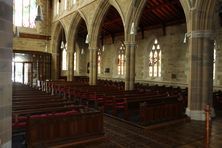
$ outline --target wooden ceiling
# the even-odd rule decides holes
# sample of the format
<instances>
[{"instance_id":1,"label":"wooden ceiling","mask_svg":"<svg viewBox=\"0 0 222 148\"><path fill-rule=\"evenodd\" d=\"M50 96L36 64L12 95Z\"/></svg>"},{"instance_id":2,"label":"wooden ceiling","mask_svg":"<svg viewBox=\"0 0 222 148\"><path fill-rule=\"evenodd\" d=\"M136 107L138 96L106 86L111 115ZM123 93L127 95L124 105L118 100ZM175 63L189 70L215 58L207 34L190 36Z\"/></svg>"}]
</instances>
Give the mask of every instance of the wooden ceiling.
<instances>
[{"instance_id":1,"label":"wooden ceiling","mask_svg":"<svg viewBox=\"0 0 222 148\"><path fill-rule=\"evenodd\" d=\"M117 10L112 6L111 6L108 11L104 17L104 18L101 29L101 35L104 36L108 35L115 36L115 34L120 33L124 33L124 29L123 25L122 20Z\"/></svg>"},{"instance_id":2,"label":"wooden ceiling","mask_svg":"<svg viewBox=\"0 0 222 148\"><path fill-rule=\"evenodd\" d=\"M165 30L165 27L171 25L175 25L185 23L185 15L179 0L147 0L147 2L143 10L138 28L139 33L140 32L144 32L142 31L147 30L155 28L164 28ZM122 21L120 16L116 9L112 6L111 6L105 16L101 27L101 31L100 32L102 37L109 35L113 37L120 34L124 34L124 30ZM85 28L81 26L86 24L81 23L79 31L79 35L83 34L86 35L86 25ZM137 7L137 4L135 4L135 7Z\"/></svg>"},{"instance_id":3,"label":"wooden ceiling","mask_svg":"<svg viewBox=\"0 0 222 148\"><path fill-rule=\"evenodd\" d=\"M81 18L79 25L78 26L78 30L77 37L79 37L78 40L84 40L86 38L87 34L87 27L85 21L82 19Z\"/></svg>"},{"instance_id":4,"label":"wooden ceiling","mask_svg":"<svg viewBox=\"0 0 222 148\"><path fill-rule=\"evenodd\" d=\"M184 12L179 0L147 0L147 2L144 9L140 19L140 22L139 27L146 29L152 28L155 27L162 27L170 25L185 23L185 17Z\"/></svg>"}]
</instances>

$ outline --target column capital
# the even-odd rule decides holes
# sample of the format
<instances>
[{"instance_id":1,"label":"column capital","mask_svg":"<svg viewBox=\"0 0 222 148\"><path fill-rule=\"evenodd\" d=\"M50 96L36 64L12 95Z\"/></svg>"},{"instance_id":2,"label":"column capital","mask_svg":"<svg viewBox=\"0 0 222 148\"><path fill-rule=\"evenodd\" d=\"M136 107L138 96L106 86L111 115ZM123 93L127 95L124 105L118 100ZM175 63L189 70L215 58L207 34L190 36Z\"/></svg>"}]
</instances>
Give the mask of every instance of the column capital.
<instances>
[{"instance_id":1,"label":"column capital","mask_svg":"<svg viewBox=\"0 0 222 148\"><path fill-rule=\"evenodd\" d=\"M99 49L97 48L87 48L92 51L97 51Z\"/></svg>"},{"instance_id":2,"label":"column capital","mask_svg":"<svg viewBox=\"0 0 222 148\"><path fill-rule=\"evenodd\" d=\"M136 42L132 42L124 41L125 46L135 47L136 46Z\"/></svg>"},{"instance_id":3,"label":"column capital","mask_svg":"<svg viewBox=\"0 0 222 148\"><path fill-rule=\"evenodd\" d=\"M210 30L192 30L194 31L187 32L185 35L186 37L191 39L192 38L211 38L209 39L214 40L216 35L214 31Z\"/></svg>"}]
</instances>

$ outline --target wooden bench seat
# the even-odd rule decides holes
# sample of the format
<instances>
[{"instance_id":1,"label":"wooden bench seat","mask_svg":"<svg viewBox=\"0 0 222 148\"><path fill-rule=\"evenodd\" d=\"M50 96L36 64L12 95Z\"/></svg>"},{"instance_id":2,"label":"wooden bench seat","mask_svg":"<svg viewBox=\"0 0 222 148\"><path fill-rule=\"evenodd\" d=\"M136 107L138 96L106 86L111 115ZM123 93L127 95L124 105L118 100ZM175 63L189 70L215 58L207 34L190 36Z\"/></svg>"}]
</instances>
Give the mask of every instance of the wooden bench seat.
<instances>
[{"instance_id":1,"label":"wooden bench seat","mask_svg":"<svg viewBox=\"0 0 222 148\"><path fill-rule=\"evenodd\" d=\"M86 112L88 113L77 114L70 116L63 116L62 118L57 116L52 116L45 118L30 118L28 121L27 137L27 141L28 147L36 147L49 144L50 143L54 143L59 141L63 141L71 139L75 140L76 139L80 139L86 137L95 136L102 136L104 135L103 122L103 114L100 112Z\"/></svg>"}]
</instances>

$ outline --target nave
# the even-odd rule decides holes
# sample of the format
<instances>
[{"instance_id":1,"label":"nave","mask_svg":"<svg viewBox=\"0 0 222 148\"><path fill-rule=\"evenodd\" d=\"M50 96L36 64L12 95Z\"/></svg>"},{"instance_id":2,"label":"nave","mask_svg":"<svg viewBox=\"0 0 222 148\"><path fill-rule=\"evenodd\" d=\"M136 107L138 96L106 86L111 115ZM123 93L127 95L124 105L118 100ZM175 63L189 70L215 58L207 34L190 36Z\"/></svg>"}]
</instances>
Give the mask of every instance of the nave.
<instances>
[{"instance_id":1,"label":"nave","mask_svg":"<svg viewBox=\"0 0 222 148\"><path fill-rule=\"evenodd\" d=\"M112 110L116 105L112 106L111 111L104 106L100 113L94 109L94 105L88 102L90 100L91 94L100 95L99 98L103 98L105 103L110 96L100 94L101 93L97 88L102 89L101 86L93 87L81 84L85 82L79 78L78 85L62 81L51 81L53 84L50 93L43 92L44 88L34 88L21 84L15 84L13 94L13 148L38 147L105 147L134 147L136 148L145 147L202 147L207 146L206 128L205 122L189 120L189 118L182 118L176 114L172 114L172 111L180 111L174 106L167 105L167 103L172 103L166 101L169 97L163 97L159 100L165 100L164 104L165 104L168 110L172 110L167 115L174 115L175 117L167 120L159 119L164 117L160 109L156 113L155 103L160 106L162 105L158 103L159 96L156 98L150 94L147 96L145 101L151 103L153 99L158 102L150 104L148 112L152 112L153 114L152 118L148 115L150 124L143 124L135 123L131 120L125 119L123 115L124 111L113 114ZM217 113L217 118L213 119L212 130L210 138L210 146L214 148L221 145L220 137L222 133L222 129L220 123L222 120L220 110ZM71 89L65 89L65 86L70 85L77 93L77 90L83 94L78 97L78 102L76 102L76 96L69 98L67 94ZM132 98L128 91L110 90L106 93L116 94L125 96L129 102ZM112 85L106 88L107 89L112 86L112 90L121 83L112 83L109 81ZM163 87L158 88L156 85L154 89L160 89L164 95ZM151 88L153 89L153 86L146 86L146 91ZM128 106L127 111L131 111L132 107ZM136 114L130 114L131 119ZM218 91L217 95L220 99L220 94ZM171 95L176 92L171 90ZM100 83L108 83L105 81L101 81ZM137 101L144 97L140 96ZM141 119L141 114L137 115ZM153 98L150 100L149 95ZM118 98L112 97L114 100ZM136 108L140 110L142 108ZM136 91L134 92L137 96Z\"/></svg>"}]
</instances>

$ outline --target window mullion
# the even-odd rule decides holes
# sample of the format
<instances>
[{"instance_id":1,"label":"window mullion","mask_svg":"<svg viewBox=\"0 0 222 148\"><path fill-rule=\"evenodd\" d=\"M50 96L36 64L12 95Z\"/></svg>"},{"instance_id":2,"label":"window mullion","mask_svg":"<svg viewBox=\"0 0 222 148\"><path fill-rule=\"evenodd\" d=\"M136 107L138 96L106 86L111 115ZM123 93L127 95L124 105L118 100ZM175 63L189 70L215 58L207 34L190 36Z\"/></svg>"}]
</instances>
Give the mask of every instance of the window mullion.
<instances>
[{"instance_id":1,"label":"window mullion","mask_svg":"<svg viewBox=\"0 0 222 148\"><path fill-rule=\"evenodd\" d=\"M23 14L24 8L24 4L23 0L22 1L22 20L21 18L22 24L22 28L24 26L23 23Z\"/></svg>"},{"instance_id":2,"label":"window mullion","mask_svg":"<svg viewBox=\"0 0 222 148\"><path fill-rule=\"evenodd\" d=\"M157 77L159 77L159 50L157 50Z\"/></svg>"},{"instance_id":3,"label":"window mullion","mask_svg":"<svg viewBox=\"0 0 222 148\"><path fill-rule=\"evenodd\" d=\"M30 21L31 23L30 19L31 20L30 18L31 12L30 13L31 7L31 0L29 0L29 18L28 23L29 21L29 28L31 26Z\"/></svg>"}]
</instances>

